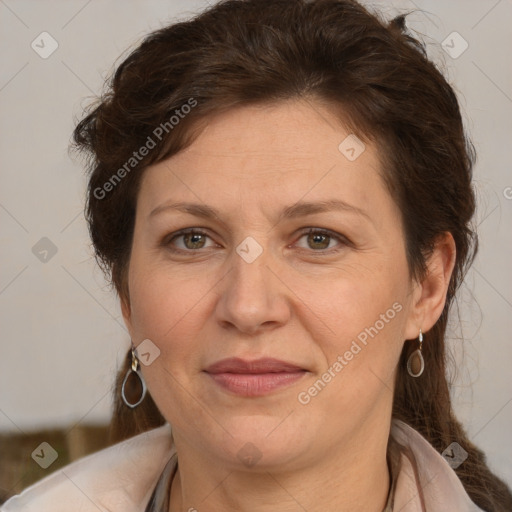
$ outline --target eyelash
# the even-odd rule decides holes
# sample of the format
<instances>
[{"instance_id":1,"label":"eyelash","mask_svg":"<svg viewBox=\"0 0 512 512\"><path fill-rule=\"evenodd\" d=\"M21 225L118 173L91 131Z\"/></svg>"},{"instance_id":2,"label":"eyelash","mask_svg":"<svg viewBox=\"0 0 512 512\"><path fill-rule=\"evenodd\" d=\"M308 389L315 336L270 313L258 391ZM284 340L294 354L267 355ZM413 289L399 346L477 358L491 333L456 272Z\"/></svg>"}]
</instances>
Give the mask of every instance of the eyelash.
<instances>
[{"instance_id":1,"label":"eyelash","mask_svg":"<svg viewBox=\"0 0 512 512\"><path fill-rule=\"evenodd\" d=\"M163 240L163 245L175 253L189 253L198 252L202 249L180 249L172 248L171 244L176 239L189 234L201 235L210 238L209 234L198 228L188 228L172 234ZM303 237L310 234L318 234L327 236L338 241L343 246L353 246L353 244L344 236L326 229L312 228L307 228L307 230L302 232L297 240L299 240ZM314 255L331 254L334 252L338 252L343 248L341 247L334 249L314 250L310 250ZM307 251L309 249L302 249Z\"/></svg>"}]
</instances>

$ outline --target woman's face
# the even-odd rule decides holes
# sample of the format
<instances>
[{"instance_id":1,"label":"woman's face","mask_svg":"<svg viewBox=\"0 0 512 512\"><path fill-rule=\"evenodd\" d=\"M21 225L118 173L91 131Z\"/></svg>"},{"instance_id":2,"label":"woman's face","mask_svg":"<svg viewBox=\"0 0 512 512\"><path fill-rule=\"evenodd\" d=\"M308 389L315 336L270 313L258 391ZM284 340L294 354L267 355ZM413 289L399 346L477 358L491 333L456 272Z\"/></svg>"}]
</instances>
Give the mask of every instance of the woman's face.
<instances>
[{"instance_id":1,"label":"woman's face","mask_svg":"<svg viewBox=\"0 0 512 512\"><path fill-rule=\"evenodd\" d=\"M404 339L416 338L419 327L411 312L416 288L409 278L400 213L379 175L380 165L377 148L368 144L364 150L321 104L292 101L272 106L245 107L216 116L188 149L146 170L139 193L129 275L130 304L122 308L135 347L145 340L151 356L142 356L142 370L153 400L172 427L177 445L232 467L249 466L298 468L334 455L337 450L357 450L357 443L387 439L396 367ZM241 360L218 365L213 364L233 357ZM263 358L276 359L258 364L248 364ZM196 234L178 234L182 230L193 230Z\"/></svg>"}]
</instances>

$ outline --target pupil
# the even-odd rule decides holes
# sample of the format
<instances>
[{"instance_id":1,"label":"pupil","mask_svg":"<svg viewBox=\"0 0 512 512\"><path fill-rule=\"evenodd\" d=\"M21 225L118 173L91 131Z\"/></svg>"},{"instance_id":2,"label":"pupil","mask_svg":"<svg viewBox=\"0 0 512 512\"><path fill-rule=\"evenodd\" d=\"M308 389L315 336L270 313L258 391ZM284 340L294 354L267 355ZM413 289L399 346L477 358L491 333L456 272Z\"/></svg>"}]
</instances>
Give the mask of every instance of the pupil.
<instances>
[{"instance_id":1,"label":"pupil","mask_svg":"<svg viewBox=\"0 0 512 512\"><path fill-rule=\"evenodd\" d=\"M313 241L314 245L315 243L319 243L322 244L322 241L320 240L324 239L324 243L323 244L321 248L324 248L328 246L328 241L326 244L325 241L328 237L327 235L317 234L312 234L314 235L310 235L310 237Z\"/></svg>"},{"instance_id":2,"label":"pupil","mask_svg":"<svg viewBox=\"0 0 512 512\"><path fill-rule=\"evenodd\" d=\"M192 241L190 242L194 245L200 241L199 239L203 236L200 234L189 234L187 238L187 240Z\"/></svg>"}]
</instances>

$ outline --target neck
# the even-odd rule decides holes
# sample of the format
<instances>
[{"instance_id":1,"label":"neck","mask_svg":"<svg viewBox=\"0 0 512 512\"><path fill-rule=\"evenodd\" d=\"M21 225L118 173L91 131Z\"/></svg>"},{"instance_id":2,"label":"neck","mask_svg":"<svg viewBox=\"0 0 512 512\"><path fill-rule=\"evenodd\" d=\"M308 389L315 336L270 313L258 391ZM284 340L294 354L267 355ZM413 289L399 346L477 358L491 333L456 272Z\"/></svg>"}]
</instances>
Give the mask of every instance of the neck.
<instances>
[{"instance_id":1,"label":"neck","mask_svg":"<svg viewBox=\"0 0 512 512\"><path fill-rule=\"evenodd\" d=\"M332 450L329 454L302 468L290 470L270 470L256 471L257 465L250 470L234 470L220 467L202 454L190 452L191 448L178 437L176 444L179 464L172 483L169 512L223 512L227 510L236 510L240 512L294 512L306 510L310 512L333 510L340 512L382 512L386 504L390 483L386 452L389 429L381 435L365 433L343 445L342 449Z\"/></svg>"}]
</instances>

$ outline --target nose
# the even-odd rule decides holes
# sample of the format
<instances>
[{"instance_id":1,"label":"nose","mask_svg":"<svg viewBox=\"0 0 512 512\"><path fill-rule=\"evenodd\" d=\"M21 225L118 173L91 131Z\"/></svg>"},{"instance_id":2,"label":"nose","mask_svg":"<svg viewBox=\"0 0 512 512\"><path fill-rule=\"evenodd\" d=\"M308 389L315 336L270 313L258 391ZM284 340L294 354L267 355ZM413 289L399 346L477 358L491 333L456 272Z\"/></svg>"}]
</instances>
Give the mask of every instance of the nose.
<instances>
[{"instance_id":1,"label":"nose","mask_svg":"<svg viewBox=\"0 0 512 512\"><path fill-rule=\"evenodd\" d=\"M233 253L231 269L219 284L221 294L216 307L217 318L224 328L237 330L244 333L253 335L263 330L271 330L283 325L290 319L290 304L287 294L288 289L283 283L275 269L278 265L273 265L270 256L264 251L254 261L248 262L236 252Z\"/></svg>"}]
</instances>

